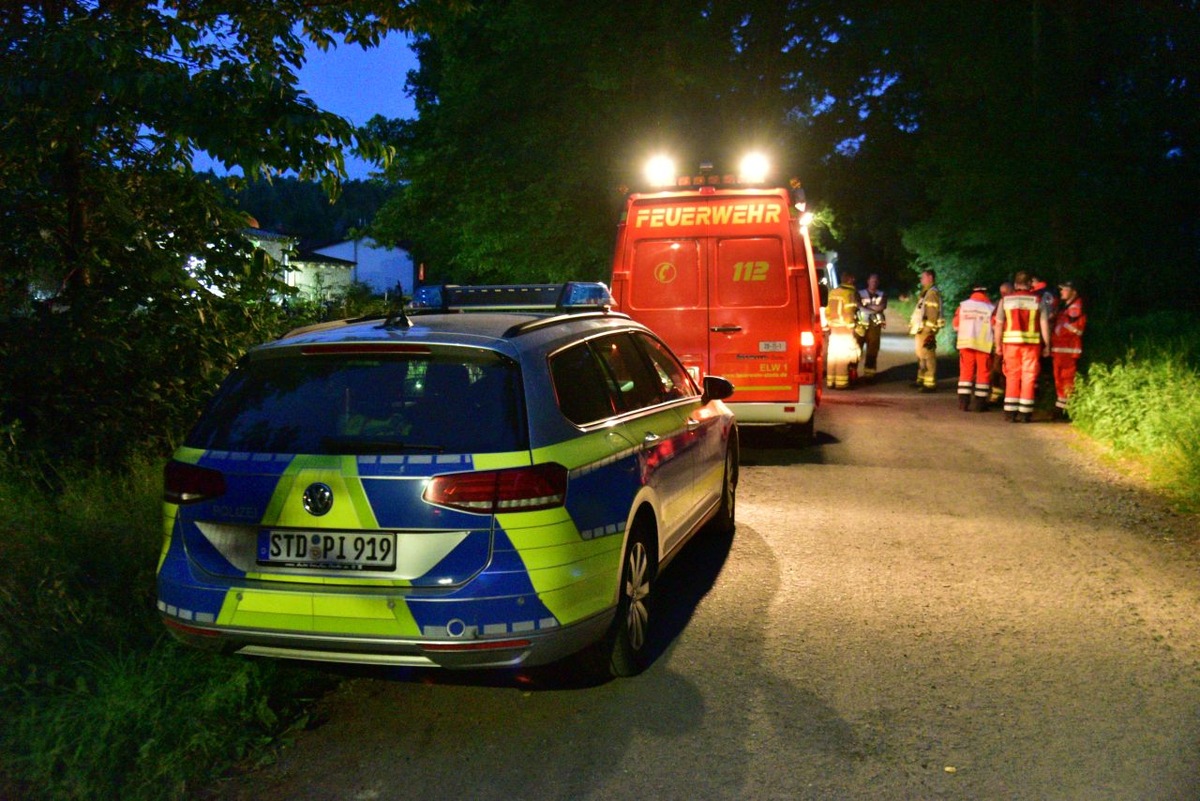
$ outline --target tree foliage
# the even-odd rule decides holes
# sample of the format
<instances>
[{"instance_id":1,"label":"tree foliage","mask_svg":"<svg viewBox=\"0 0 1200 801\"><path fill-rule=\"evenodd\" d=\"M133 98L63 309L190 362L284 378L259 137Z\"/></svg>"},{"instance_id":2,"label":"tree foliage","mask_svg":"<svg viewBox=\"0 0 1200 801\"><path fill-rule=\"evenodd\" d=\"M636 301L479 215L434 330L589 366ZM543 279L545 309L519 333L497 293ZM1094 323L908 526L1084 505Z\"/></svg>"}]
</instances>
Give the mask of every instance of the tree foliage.
<instances>
[{"instance_id":1,"label":"tree foliage","mask_svg":"<svg viewBox=\"0 0 1200 801\"><path fill-rule=\"evenodd\" d=\"M619 206L614 190L650 150L666 147L687 160L726 157L740 148L764 147L805 182L811 200L835 213L839 236L827 240L856 271L880 271L894 283L907 283L922 267L934 267L950 286L998 282L1020 267L1084 282L1098 319L1154 307L1162 283L1197 288L1197 171L1199 15L1194 0L1100 5L1082 2L989 3L982 0L895 4L864 0L761 2L572 3L495 0L418 40L421 67L409 83L421 116L413 122L373 120L372 131L396 145L398 156L390 174L404 189L379 222L380 238L409 240L436 276L454 279L604 277Z\"/></svg>"},{"instance_id":2,"label":"tree foliage","mask_svg":"<svg viewBox=\"0 0 1200 801\"><path fill-rule=\"evenodd\" d=\"M259 228L298 237L300 250L307 250L349 238L354 232L363 230L394 191L394 187L375 181L345 180L336 199L332 201L317 183L290 177L247 182L229 193L234 204L253 217Z\"/></svg>"},{"instance_id":3,"label":"tree foliage","mask_svg":"<svg viewBox=\"0 0 1200 801\"><path fill-rule=\"evenodd\" d=\"M1196 2L1098 4L1077 2L987 3L944 0L908 7L863 3L847 9L853 22L842 27L835 51L878 84L836 94L834 115L859 118L864 139L859 152L829 160L831 202L840 209L860 206L864 219L889 219L916 267L936 267L964 286L981 279L994 285L1020 268L1054 279L1073 278L1083 283L1097 321L1157 309L1164 283L1186 292L1199 288L1194 267L1200 250L1197 201L1200 63L1200 19ZM907 173L907 181L888 180L868 165L896 163ZM841 188L866 189L862 181L877 181L880 192L846 196ZM882 203L905 209L889 213ZM903 185L906 198L893 194Z\"/></svg>"},{"instance_id":4,"label":"tree foliage","mask_svg":"<svg viewBox=\"0 0 1200 801\"><path fill-rule=\"evenodd\" d=\"M402 193L378 218L374 232L381 241L411 241L415 258L428 263L436 280L606 278L623 184L629 181L645 156L669 146L685 163L724 156L729 142L751 138L779 146L781 112L778 91L759 73L736 74L728 69L740 45L730 36L739 8L775 8L778 2L720 3L673 0L651 4L612 2L581 4L564 0L502 0L487 3L415 42L421 65L409 84L420 117L412 122L372 120L372 133L395 144L398 156L388 175L403 185ZM758 25L747 22L744 53L759 53Z\"/></svg>"},{"instance_id":5,"label":"tree foliage","mask_svg":"<svg viewBox=\"0 0 1200 801\"><path fill-rule=\"evenodd\" d=\"M273 327L273 308L263 302L277 287L269 263L250 256L238 232L247 223L216 188L192 171L192 159L201 149L230 169L252 177L288 172L322 181L331 192L345 176L341 153L349 146L386 162L386 149L356 134L350 122L317 108L296 84L307 47L372 46L389 30L410 29L423 13L415 2L240 0L236 2L44 0L0 7L0 273L0 350L5 376L0 388L0 426L9 444L66 459L118 462L144 441L179 431L230 359Z\"/></svg>"}]
</instances>

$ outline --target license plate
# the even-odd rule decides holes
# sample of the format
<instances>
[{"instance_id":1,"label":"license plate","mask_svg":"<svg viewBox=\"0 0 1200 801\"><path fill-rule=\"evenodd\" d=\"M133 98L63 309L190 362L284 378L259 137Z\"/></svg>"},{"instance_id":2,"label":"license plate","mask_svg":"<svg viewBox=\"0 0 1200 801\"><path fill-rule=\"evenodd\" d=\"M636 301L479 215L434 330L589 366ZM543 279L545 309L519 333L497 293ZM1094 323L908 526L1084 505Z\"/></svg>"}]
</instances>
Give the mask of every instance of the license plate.
<instances>
[{"instance_id":1,"label":"license plate","mask_svg":"<svg viewBox=\"0 0 1200 801\"><path fill-rule=\"evenodd\" d=\"M348 570L393 570L396 565L396 536L394 532L331 532L265 531L259 533L257 564L265 566L290 567L303 567Z\"/></svg>"}]
</instances>

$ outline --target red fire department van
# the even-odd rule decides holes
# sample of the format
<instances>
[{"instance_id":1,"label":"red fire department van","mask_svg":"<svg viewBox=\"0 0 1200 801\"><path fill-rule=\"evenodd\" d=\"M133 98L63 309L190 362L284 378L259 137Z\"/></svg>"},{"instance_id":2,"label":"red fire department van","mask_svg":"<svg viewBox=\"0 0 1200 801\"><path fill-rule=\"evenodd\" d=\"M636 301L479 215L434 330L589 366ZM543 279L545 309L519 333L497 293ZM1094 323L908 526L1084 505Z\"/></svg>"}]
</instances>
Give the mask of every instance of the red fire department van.
<instances>
[{"instance_id":1,"label":"red fire department van","mask_svg":"<svg viewBox=\"0 0 1200 801\"><path fill-rule=\"evenodd\" d=\"M696 175L676 177L670 167L662 165L663 177L648 178L652 184L667 189L629 193L619 227L611 283L617 308L653 329L676 352L696 379L718 374L733 382L736 391L727 401L740 425L785 425L802 438L811 437L823 384L823 337L819 314L819 296L802 190L766 184L764 170L745 165L737 174L719 174L704 164Z\"/></svg>"}]
</instances>

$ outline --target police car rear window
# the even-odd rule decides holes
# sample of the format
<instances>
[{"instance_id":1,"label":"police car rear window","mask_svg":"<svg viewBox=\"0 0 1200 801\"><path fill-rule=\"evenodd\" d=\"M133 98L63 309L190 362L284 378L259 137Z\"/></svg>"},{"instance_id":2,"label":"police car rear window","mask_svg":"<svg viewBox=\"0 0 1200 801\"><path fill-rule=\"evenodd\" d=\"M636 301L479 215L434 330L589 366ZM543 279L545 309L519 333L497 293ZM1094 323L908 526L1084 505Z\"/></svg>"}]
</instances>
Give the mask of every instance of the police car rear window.
<instances>
[{"instance_id":1,"label":"police car rear window","mask_svg":"<svg viewBox=\"0 0 1200 801\"><path fill-rule=\"evenodd\" d=\"M248 452L324 454L374 454L420 452L505 452L527 448L526 428L519 398L519 373L515 365L493 352L451 349L444 353L380 355L316 355L258 359L245 363L227 379L185 444L194 448Z\"/></svg>"}]
</instances>

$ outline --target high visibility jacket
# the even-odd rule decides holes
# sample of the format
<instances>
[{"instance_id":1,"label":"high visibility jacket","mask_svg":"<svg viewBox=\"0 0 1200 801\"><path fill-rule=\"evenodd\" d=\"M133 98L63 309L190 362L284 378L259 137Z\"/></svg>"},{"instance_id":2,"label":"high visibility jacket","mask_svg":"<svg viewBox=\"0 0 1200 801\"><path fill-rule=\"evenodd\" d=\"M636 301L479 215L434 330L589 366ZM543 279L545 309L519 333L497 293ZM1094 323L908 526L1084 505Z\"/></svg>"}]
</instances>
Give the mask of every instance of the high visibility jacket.
<instances>
[{"instance_id":1,"label":"high visibility jacket","mask_svg":"<svg viewBox=\"0 0 1200 801\"><path fill-rule=\"evenodd\" d=\"M922 292L910 322L910 335L918 335L924 333L935 333L943 327L945 322L942 314L940 290L935 286L931 286Z\"/></svg>"},{"instance_id":2,"label":"high visibility jacket","mask_svg":"<svg viewBox=\"0 0 1200 801\"><path fill-rule=\"evenodd\" d=\"M1038 344L1040 340L1040 323L1041 305L1039 297L1033 292L1028 290L1017 290L1002 298L998 308L1003 325L1002 344Z\"/></svg>"},{"instance_id":3,"label":"high visibility jacket","mask_svg":"<svg viewBox=\"0 0 1200 801\"><path fill-rule=\"evenodd\" d=\"M1077 356L1082 353L1082 337L1086 323L1086 318L1080 298L1076 297L1056 315L1051 340L1051 353L1067 354Z\"/></svg>"},{"instance_id":4,"label":"high visibility jacket","mask_svg":"<svg viewBox=\"0 0 1200 801\"><path fill-rule=\"evenodd\" d=\"M992 327L992 317L995 307L984 292L973 292L969 298L963 301L955 311L952 324L957 334L956 346L960 350L969 349L990 353L993 348L994 337Z\"/></svg>"},{"instance_id":5,"label":"high visibility jacket","mask_svg":"<svg viewBox=\"0 0 1200 801\"><path fill-rule=\"evenodd\" d=\"M877 290L873 293L865 288L858 291L859 301L859 322L868 325L884 326L885 322L884 311L887 305L886 294L881 290Z\"/></svg>"},{"instance_id":6,"label":"high visibility jacket","mask_svg":"<svg viewBox=\"0 0 1200 801\"><path fill-rule=\"evenodd\" d=\"M858 296L854 288L847 284L842 284L830 292L826 308L826 321L831 330L853 328L856 323L858 303Z\"/></svg>"}]
</instances>

